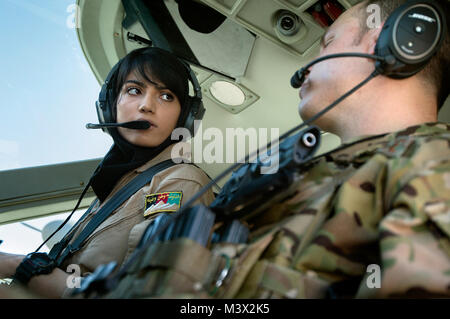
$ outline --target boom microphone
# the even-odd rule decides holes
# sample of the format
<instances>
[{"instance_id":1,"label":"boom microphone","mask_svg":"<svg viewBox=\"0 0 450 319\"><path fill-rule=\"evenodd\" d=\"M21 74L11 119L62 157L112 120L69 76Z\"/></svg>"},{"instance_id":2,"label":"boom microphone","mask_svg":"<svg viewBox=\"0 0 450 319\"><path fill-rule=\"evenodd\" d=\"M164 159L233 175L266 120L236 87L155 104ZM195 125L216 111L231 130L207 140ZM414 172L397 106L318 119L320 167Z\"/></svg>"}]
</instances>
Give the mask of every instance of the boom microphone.
<instances>
[{"instance_id":1,"label":"boom microphone","mask_svg":"<svg viewBox=\"0 0 450 319\"><path fill-rule=\"evenodd\" d=\"M90 123L86 124L86 128L89 129L99 129L111 127L122 127L130 129L143 130L150 128L151 124L147 121L129 121L131 122L117 123L112 123L96 124Z\"/></svg>"},{"instance_id":2,"label":"boom microphone","mask_svg":"<svg viewBox=\"0 0 450 319\"><path fill-rule=\"evenodd\" d=\"M328 55L315 59L299 70L291 77L290 83L293 88L300 88L303 84L305 80L307 74L309 74L309 68L315 64L328 59L344 57L353 57L368 58L380 61L389 64L395 63L395 58L391 56L385 58L380 56L370 54L358 53L341 53L335 54Z\"/></svg>"}]
</instances>

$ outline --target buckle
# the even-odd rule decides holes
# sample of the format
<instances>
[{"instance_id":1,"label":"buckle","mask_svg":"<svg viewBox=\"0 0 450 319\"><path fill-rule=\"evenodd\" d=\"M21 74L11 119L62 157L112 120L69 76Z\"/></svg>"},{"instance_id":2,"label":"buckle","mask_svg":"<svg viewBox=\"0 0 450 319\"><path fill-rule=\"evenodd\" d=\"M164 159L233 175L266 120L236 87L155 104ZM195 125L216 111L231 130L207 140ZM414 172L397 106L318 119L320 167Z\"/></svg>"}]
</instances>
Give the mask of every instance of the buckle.
<instances>
[{"instance_id":1,"label":"buckle","mask_svg":"<svg viewBox=\"0 0 450 319\"><path fill-rule=\"evenodd\" d=\"M210 292L209 294L212 296L216 294L218 290L223 284L224 281L227 277L230 271L231 265L231 260L229 256L225 254L221 254L221 256L225 258L226 263L219 276L213 288Z\"/></svg>"},{"instance_id":2,"label":"buckle","mask_svg":"<svg viewBox=\"0 0 450 319\"><path fill-rule=\"evenodd\" d=\"M71 253L69 254L73 254L79 250L80 250L80 247L75 248L71 245L68 245L67 248L67 250Z\"/></svg>"}]
</instances>

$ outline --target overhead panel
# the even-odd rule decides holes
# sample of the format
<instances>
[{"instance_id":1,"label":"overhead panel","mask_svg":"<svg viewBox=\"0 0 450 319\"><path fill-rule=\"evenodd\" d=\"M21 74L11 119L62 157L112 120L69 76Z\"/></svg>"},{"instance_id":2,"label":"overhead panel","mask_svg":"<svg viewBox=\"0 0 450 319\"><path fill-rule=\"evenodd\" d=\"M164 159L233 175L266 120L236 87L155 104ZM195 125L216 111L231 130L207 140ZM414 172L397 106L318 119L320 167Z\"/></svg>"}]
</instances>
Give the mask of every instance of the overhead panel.
<instances>
[{"instance_id":1,"label":"overhead panel","mask_svg":"<svg viewBox=\"0 0 450 319\"><path fill-rule=\"evenodd\" d=\"M255 41L255 36L247 30L235 22L223 16L223 22L214 30L209 33L204 33L191 29L197 27L200 31L202 27L201 23L197 26L191 23L191 27L187 25L180 13L182 8L173 0L164 1L176 24L187 41L191 49L202 66L204 66L235 78L239 78L245 75L245 71L247 67ZM193 21L202 21L200 16L194 18ZM212 10L208 6L208 10ZM186 13L191 15L191 12Z\"/></svg>"},{"instance_id":2,"label":"overhead panel","mask_svg":"<svg viewBox=\"0 0 450 319\"><path fill-rule=\"evenodd\" d=\"M360 1L358 0L342 0L328 1L306 0L201 0L202 2L211 6L229 18L244 26L252 32L275 43L285 50L298 56L303 57L315 53L319 46L320 38L323 34L326 26L320 22L326 20L328 25L332 23L338 15Z\"/></svg>"},{"instance_id":3,"label":"overhead panel","mask_svg":"<svg viewBox=\"0 0 450 319\"><path fill-rule=\"evenodd\" d=\"M133 33L137 22L145 32L147 43L142 42L142 44L152 45L166 49L195 65L230 78L235 79L244 76L252 51L255 40L255 36L243 27L215 10L204 4L189 0L178 1L174 0L160 0L156 1L142 0L122 0L126 14L123 24L125 31Z\"/></svg>"}]
</instances>

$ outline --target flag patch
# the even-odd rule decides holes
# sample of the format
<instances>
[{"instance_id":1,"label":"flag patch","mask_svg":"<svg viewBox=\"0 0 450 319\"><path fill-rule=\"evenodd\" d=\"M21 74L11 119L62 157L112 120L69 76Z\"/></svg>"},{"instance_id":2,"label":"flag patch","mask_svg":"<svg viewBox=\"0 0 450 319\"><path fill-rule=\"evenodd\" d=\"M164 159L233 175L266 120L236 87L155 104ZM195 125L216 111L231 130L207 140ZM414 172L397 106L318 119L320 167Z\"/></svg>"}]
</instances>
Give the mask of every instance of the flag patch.
<instances>
[{"instance_id":1,"label":"flag patch","mask_svg":"<svg viewBox=\"0 0 450 319\"><path fill-rule=\"evenodd\" d=\"M145 196L145 206L144 217L161 212L175 212L180 208L182 196L182 191L178 192L170 192L151 194Z\"/></svg>"}]
</instances>

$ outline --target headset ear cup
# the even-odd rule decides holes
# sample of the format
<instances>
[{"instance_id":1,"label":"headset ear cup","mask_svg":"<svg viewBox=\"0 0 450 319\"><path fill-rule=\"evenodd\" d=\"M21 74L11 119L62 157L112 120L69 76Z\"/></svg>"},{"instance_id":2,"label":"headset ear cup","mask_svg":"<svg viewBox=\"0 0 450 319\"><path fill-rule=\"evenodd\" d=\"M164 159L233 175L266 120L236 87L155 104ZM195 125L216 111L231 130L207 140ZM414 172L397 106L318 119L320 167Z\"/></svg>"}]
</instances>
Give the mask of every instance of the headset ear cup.
<instances>
[{"instance_id":1,"label":"headset ear cup","mask_svg":"<svg viewBox=\"0 0 450 319\"><path fill-rule=\"evenodd\" d=\"M119 62L115 64L108 74L99 94L99 98L96 102L96 107L98 119L100 124L109 123L115 123L115 118L113 102L111 100L112 92L112 88L114 80L117 75L116 74L123 59L122 58ZM111 135L110 128L102 128L103 131Z\"/></svg>"},{"instance_id":2,"label":"headset ear cup","mask_svg":"<svg viewBox=\"0 0 450 319\"><path fill-rule=\"evenodd\" d=\"M195 123L196 125L195 121L201 121L206 111L203 105L202 101L195 97L189 97L191 106L191 108L186 118L184 127L188 129L191 135L191 137L194 137L197 132L198 128L198 125L196 128Z\"/></svg>"},{"instance_id":3,"label":"headset ear cup","mask_svg":"<svg viewBox=\"0 0 450 319\"><path fill-rule=\"evenodd\" d=\"M105 121L108 123L115 123L116 121L115 107L114 102L115 102L112 98L112 89L110 85L107 90L107 99L106 106L104 114L105 117Z\"/></svg>"},{"instance_id":4,"label":"headset ear cup","mask_svg":"<svg viewBox=\"0 0 450 319\"><path fill-rule=\"evenodd\" d=\"M189 77L189 81L192 83L195 96L188 96L187 105L190 109L183 126L188 129L192 137L194 137L198 128L199 127L195 127L195 121L202 119L206 111L203 104L202 99L201 88L195 74L186 61L180 60L186 68L188 72Z\"/></svg>"},{"instance_id":5,"label":"headset ear cup","mask_svg":"<svg viewBox=\"0 0 450 319\"><path fill-rule=\"evenodd\" d=\"M388 18L385 23L381 32L375 48L375 54L390 59L389 63L377 61L376 66L377 71L382 74L394 78L406 78L414 75L423 69L440 47L443 41L446 29L446 25L445 16L440 6L432 0L425 0L423 1L409 1L395 10Z\"/></svg>"},{"instance_id":6,"label":"headset ear cup","mask_svg":"<svg viewBox=\"0 0 450 319\"><path fill-rule=\"evenodd\" d=\"M111 90L107 84L110 82L106 82L102 87L101 91L99 95L99 99L96 102L96 108L98 120L100 124L111 123L115 122L114 117L113 110L113 106L111 102L110 103ZM111 135L108 128L102 128L102 131Z\"/></svg>"},{"instance_id":7,"label":"headset ear cup","mask_svg":"<svg viewBox=\"0 0 450 319\"><path fill-rule=\"evenodd\" d=\"M97 100L95 104L96 106L96 110L99 123L102 124L106 123L103 115L104 113L102 107L102 102L101 104L100 100ZM107 132L105 128L102 128L102 131L106 133Z\"/></svg>"}]
</instances>

